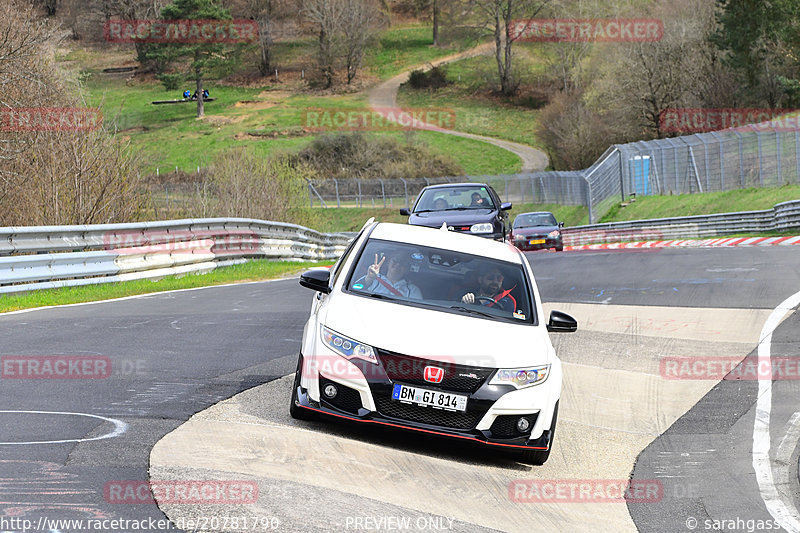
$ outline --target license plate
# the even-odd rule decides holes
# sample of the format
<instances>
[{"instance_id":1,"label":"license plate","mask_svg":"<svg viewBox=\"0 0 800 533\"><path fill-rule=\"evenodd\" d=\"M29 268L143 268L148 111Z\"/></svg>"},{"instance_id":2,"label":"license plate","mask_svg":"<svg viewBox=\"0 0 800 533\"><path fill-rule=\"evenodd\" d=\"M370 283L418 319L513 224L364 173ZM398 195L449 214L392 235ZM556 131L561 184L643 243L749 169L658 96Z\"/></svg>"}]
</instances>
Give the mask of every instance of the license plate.
<instances>
[{"instance_id":1,"label":"license plate","mask_svg":"<svg viewBox=\"0 0 800 533\"><path fill-rule=\"evenodd\" d=\"M447 393L398 384L394 384L392 398L402 402L454 411L466 411L467 396Z\"/></svg>"},{"instance_id":2,"label":"license plate","mask_svg":"<svg viewBox=\"0 0 800 533\"><path fill-rule=\"evenodd\" d=\"M543 244L546 242L545 239L539 239L535 240L530 240L530 244L532 245L539 244Z\"/></svg>"}]
</instances>

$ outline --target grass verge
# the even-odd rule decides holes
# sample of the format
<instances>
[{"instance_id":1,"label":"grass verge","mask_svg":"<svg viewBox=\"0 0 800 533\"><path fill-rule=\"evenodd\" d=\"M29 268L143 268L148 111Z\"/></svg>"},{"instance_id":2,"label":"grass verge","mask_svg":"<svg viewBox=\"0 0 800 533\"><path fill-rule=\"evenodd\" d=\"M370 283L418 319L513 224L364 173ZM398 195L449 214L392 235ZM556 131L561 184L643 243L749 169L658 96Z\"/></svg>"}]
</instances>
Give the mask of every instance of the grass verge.
<instances>
[{"instance_id":1,"label":"grass verge","mask_svg":"<svg viewBox=\"0 0 800 533\"><path fill-rule=\"evenodd\" d=\"M610 222L699 215L772 209L775 204L800 198L800 185L787 185L776 188L755 188L721 192L667 196L641 196L625 207L615 204L599 222Z\"/></svg>"},{"instance_id":2,"label":"grass verge","mask_svg":"<svg viewBox=\"0 0 800 533\"><path fill-rule=\"evenodd\" d=\"M332 262L303 262L255 260L246 263L217 269L207 274L189 274L179 277L171 276L158 280L142 280L86 286L42 290L21 294L0 295L0 312L5 312L31 308L97 301L164 291L217 285L235 282L255 281L279 278L315 266L328 265Z\"/></svg>"},{"instance_id":3,"label":"grass verge","mask_svg":"<svg viewBox=\"0 0 800 533\"><path fill-rule=\"evenodd\" d=\"M513 99L492 95L492 87L496 73L496 66L492 57L478 56L449 63L446 67L448 80L452 82L449 86L437 90L413 89L406 84L401 87L398 93L398 102L403 108L421 109L428 108L447 109L455 114L455 130L507 140L536 147L543 148L536 136L536 127L540 112L537 108L543 103L532 101L524 96ZM535 70L541 63L535 58L527 58L523 64L525 69Z\"/></svg>"}]
</instances>

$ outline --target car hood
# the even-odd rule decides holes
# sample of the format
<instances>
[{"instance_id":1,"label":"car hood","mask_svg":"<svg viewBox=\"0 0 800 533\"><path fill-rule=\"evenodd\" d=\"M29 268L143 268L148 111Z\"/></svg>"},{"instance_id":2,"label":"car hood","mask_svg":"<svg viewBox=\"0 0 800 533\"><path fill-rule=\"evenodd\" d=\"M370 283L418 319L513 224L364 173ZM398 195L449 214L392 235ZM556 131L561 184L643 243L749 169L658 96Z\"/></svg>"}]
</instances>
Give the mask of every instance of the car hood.
<instances>
[{"instance_id":1,"label":"car hood","mask_svg":"<svg viewBox=\"0 0 800 533\"><path fill-rule=\"evenodd\" d=\"M484 222L491 222L496 216L496 210L490 209L470 209L459 211L443 211L420 213L416 214L412 213L409 218L410 224L434 227L439 227L444 223L451 225L469 225Z\"/></svg>"},{"instance_id":2,"label":"car hood","mask_svg":"<svg viewBox=\"0 0 800 533\"><path fill-rule=\"evenodd\" d=\"M496 368L511 368L550 363L555 355L541 316L539 326L479 318L367 298L339 292L335 294L321 319L323 324L341 334L383 350L444 362Z\"/></svg>"},{"instance_id":3,"label":"car hood","mask_svg":"<svg viewBox=\"0 0 800 533\"><path fill-rule=\"evenodd\" d=\"M553 231L560 231L560 228L557 226L532 226L534 227L512 228L512 234L515 235L529 236L530 235L546 235Z\"/></svg>"}]
</instances>

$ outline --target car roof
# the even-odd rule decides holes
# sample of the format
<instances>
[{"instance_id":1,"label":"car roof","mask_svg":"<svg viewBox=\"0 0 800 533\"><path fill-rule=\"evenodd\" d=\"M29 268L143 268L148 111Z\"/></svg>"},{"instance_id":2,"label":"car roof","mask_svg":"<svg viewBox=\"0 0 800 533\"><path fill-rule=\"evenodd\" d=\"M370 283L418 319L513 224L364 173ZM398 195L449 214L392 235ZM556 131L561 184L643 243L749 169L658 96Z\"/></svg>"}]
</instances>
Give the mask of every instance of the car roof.
<instances>
[{"instance_id":1,"label":"car roof","mask_svg":"<svg viewBox=\"0 0 800 533\"><path fill-rule=\"evenodd\" d=\"M483 183L471 183L450 183L431 185L424 188L423 190L434 189L448 188L465 187L465 186L490 188L489 184Z\"/></svg>"},{"instance_id":2,"label":"car roof","mask_svg":"<svg viewBox=\"0 0 800 533\"><path fill-rule=\"evenodd\" d=\"M553 213L551 212L547 212L544 211L540 212L532 212L520 213L515 216L518 217L526 215L553 215Z\"/></svg>"},{"instance_id":3,"label":"car roof","mask_svg":"<svg viewBox=\"0 0 800 533\"><path fill-rule=\"evenodd\" d=\"M498 242L488 238L421 226L391 223L377 223L369 237L379 239L423 246L427 246L491 258L517 264L522 264L519 251L510 244Z\"/></svg>"}]
</instances>

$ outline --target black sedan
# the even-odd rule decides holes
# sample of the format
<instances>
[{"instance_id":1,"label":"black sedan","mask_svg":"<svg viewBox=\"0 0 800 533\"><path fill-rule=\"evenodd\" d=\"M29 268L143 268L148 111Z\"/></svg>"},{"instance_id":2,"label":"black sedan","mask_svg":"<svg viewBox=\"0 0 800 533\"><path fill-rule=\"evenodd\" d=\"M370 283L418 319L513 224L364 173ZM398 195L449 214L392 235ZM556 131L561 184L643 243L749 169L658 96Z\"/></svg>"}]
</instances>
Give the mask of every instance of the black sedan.
<instances>
[{"instance_id":1,"label":"black sedan","mask_svg":"<svg viewBox=\"0 0 800 533\"><path fill-rule=\"evenodd\" d=\"M428 186L421 191L412 210L401 209L400 213L409 217L408 223L414 225L439 228L445 223L451 231L467 233L501 241L505 239L508 226L508 212L512 207L512 203L502 203L498 195L490 185L479 183L461 183Z\"/></svg>"},{"instance_id":2,"label":"black sedan","mask_svg":"<svg viewBox=\"0 0 800 533\"><path fill-rule=\"evenodd\" d=\"M517 215L514 221L511 232L511 241L519 250L535 250L552 248L558 251L563 251L563 243L561 231L564 222L557 222L555 216L549 212L531 212Z\"/></svg>"}]
</instances>

